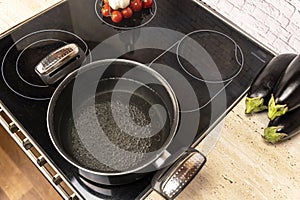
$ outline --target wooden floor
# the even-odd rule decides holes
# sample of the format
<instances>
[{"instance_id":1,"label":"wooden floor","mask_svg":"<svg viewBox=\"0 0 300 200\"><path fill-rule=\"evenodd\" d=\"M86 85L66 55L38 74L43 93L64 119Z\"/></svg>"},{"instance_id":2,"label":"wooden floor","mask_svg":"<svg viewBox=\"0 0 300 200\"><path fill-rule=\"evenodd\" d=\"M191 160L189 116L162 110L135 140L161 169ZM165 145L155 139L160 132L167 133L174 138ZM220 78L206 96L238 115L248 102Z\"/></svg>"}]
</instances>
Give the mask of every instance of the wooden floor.
<instances>
[{"instance_id":1,"label":"wooden floor","mask_svg":"<svg viewBox=\"0 0 300 200\"><path fill-rule=\"evenodd\" d=\"M23 152L4 130L0 124L0 200L57 200L61 198L57 192L52 187L30 160L26 156Z\"/></svg>"}]
</instances>

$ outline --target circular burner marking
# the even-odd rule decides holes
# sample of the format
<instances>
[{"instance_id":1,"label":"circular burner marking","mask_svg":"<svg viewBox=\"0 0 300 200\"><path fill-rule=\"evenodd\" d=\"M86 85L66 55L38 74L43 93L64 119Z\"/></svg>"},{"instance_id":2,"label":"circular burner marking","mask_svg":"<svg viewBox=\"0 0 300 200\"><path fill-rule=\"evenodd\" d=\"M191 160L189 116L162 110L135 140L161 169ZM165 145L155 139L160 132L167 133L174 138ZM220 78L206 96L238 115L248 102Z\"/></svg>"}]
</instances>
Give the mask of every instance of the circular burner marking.
<instances>
[{"instance_id":1,"label":"circular burner marking","mask_svg":"<svg viewBox=\"0 0 300 200\"><path fill-rule=\"evenodd\" d=\"M31 44L24 48L18 56L16 62L16 70L17 74L21 80L27 84L32 86L35 87L50 87L47 85L40 85L32 83L28 82L30 81L25 80L24 76L23 78L19 71L19 62L20 58L27 49L36 44L47 41L54 41L61 42L65 44L69 44L67 42L57 39L45 39L43 40L39 40Z\"/></svg>"},{"instance_id":2,"label":"circular burner marking","mask_svg":"<svg viewBox=\"0 0 300 200\"><path fill-rule=\"evenodd\" d=\"M33 32L27 35L26 35L19 39L8 49L3 58L1 66L1 74L5 83L9 89L19 96L20 96L27 99L34 100L48 100L50 99L53 92L52 88L51 91L46 91L44 90L49 90L49 87L44 86L30 83L30 82L25 80L20 74L17 70L17 65L15 69L18 76L23 83L26 83L26 86L23 87L27 87L29 86L31 90L39 90L37 91L32 91L32 93L37 94L40 92L44 93L48 93L48 97L44 97L45 95L42 97L35 97L28 95L24 94L21 92L17 91L9 82L5 76L4 68L5 66L5 61L6 61L9 54L12 50L15 47L21 42L35 35L52 32L56 33L61 33L69 35L77 39L81 42L85 49L83 50L86 54L91 51L89 51L88 46L84 40L77 35L71 32L63 30L55 29L44 29L46 30L41 30ZM25 52L25 48L28 48L28 44L22 51L21 54ZM48 40L60 40L60 39L51 38L51 39L47 38L49 39ZM68 42L61 40L61 41L65 43L69 43ZM20 56L19 54L17 58L21 57ZM36 43L40 40L36 41L34 42ZM30 44L29 46L33 45L34 44ZM46 38L42 40L47 40ZM91 59L90 62L92 61Z\"/></svg>"},{"instance_id":3,"label":"circular burner marking","mask_svg":"<svg viewBox=\"0 0 300 200\"><path fill-rule=\"evenodd\" d=\"M223 83L229 81L233 79L240 73L243 68L244 62L244 56L242 50L238 44L230 37L224 33L213 30L198 30L191 32L184 36L179 42L177 46L176 55L177 53L177 59L182 69L189 75L195 79L208 83ZM184 40L189 39L193 40L195 42L190 36L191 36L198 33L211 33L220 35L220 36L224 37L233 43L234 47L234 54L235 60L239 66L239 67L236 72L232 74L224 79L220 80L216 79L217 80L201 78L189 71L181 60L179 54L180 48L182 47ZM201 74L201 71L194 66L193 67L195 71L196 69L197 73ZM217 76L221 76L221 72L216 72ZM196 43L200 46L202 44ZM240 59L239 61L239 57L240 55ZM212 73L214 73L213 70Z\"/></svg>"}]
</instances>

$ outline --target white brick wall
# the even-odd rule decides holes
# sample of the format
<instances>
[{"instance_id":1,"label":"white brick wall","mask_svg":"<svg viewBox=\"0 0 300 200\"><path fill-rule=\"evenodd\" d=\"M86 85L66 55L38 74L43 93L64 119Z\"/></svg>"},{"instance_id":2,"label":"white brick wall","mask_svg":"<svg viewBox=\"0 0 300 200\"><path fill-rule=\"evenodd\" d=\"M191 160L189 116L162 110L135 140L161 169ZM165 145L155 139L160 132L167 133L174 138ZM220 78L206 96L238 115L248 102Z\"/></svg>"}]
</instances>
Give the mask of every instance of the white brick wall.
<instances>
[{"instance_id":1,"label":"white brick wall","mask_svg":"<svg viewBox=\"0 0 300 200\"><path fill-rule=\"evenodd\" d=\"M239 26L245 31L275 51L279 53L291 52L300 53L300 0L201 0L209 5L234 23Z\"/></svg>"}]
</instances>

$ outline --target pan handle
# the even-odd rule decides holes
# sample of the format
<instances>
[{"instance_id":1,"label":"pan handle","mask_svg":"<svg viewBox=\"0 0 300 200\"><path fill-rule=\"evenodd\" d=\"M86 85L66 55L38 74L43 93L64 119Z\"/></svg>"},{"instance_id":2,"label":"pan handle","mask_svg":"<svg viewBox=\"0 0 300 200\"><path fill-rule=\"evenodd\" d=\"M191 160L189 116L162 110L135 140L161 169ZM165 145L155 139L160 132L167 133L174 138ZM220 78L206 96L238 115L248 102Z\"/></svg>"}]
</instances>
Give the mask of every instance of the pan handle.
<instances>
[{"instance_id":1,"label":"pan handle","mask_svg":"<svg viewBox=\"0 0 300 200\"><path fill-rule=\"evenodd\" d=\"M195 149L190 149L184 153L180 157L175 163L168 168L160 171L154 176L152 183L152 188L158 193L165 199L174 199L190 182L197 174L203 166L205 164L206 160L205 156ZM145 200L152 199L148 197L144 197Z\"/></svg>"},{"instance_id":2,"label":"pan handle","mask_svg":"<svg viewBox=\"0 0 300 200\"><path fill-rule=\"evenodd\" d=\"M40 77L45 84L53 84L57 82L59 80L64 77L69 73L80 66L84 60L85 59L85 55L81 48L77 45L73 43L60 47L59 49L58 49L52 52L43 59L36 65L35 70L35 71Z\"/></svg>"}]
</instances>

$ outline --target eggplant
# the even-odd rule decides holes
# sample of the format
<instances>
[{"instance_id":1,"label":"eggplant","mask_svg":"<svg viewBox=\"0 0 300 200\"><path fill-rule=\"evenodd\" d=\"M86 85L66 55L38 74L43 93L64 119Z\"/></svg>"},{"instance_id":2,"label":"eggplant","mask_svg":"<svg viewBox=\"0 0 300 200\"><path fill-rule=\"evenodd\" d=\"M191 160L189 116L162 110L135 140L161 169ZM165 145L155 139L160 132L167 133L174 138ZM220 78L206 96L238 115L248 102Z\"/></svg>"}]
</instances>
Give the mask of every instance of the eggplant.
<instances>
[{"instance_id":1,"label":"eggplant","mask_svg":"<svg viewBox=\"0 0 300 200\"><path fill-rule=\"evenodd\" d=\"M274 119L269 122L268 127L264 129L264 133L263 137L267 142L274 143L280 142L290 138L294 136L300 132L300 108L298 108L281 116Z\"/></svg>"},{"instance_id":2,"label":"eggplant","mask_svg":"<svg viewBox=\"0 0 300 200\"><path fill-rule=\"evenodd\" d=\"M291 111L299 107L300 105L300 55L297 55L289 65L283 74L274 90L274 93L269 102L268 107L268 117L272 120L279 116L284 115L286 112Z\"/></svg>"},{"instance_id":3,"label":"eggplant","mask_svg":"<svg viewBox=\"0 0 300 200\"><path fill-rule=\"evenodd\" d=\"M245 113L248 114L262 111L268 108L268 103L274 88L280 77L285 70L293 59L298 55L295 54L288 53L286 54L281 54L272 58L260 72L256 77L252 83L248 92L246 99L246 106Z\"/></svg>"}]
</instances>

